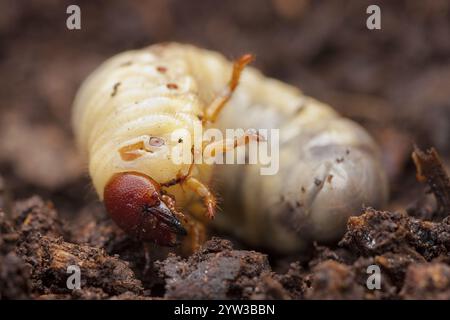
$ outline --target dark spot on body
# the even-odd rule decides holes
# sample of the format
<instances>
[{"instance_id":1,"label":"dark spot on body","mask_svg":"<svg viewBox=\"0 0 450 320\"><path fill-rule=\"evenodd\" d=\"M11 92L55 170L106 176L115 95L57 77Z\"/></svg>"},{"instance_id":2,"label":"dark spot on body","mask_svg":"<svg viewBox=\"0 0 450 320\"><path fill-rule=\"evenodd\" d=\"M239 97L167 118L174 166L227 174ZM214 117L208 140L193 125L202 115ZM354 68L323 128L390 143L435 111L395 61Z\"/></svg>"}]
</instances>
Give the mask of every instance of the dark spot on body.
<instances>
[{"instance_id":1,"label":"dark spot on body","mask_svg":"<svg viewBox=\"0 0 450 320\"><path fill-rule=\"evenodd\" d=\"M346 149L346 154L349 155L350 154L350 150L348 149Z\"/></svg>"},{"instance_id":2,"label":"dark spot on body","mask_svg":"<svg viewBox=\"0 0 450 320\"><path fill-rule=\"evenodd\" d=\"M336 161L338 163L342 163L344 161L344 157L339 157L341 158L337 158Z\"/></svg>"},{"instance_id":3,"label":"dark spot on body","mask_svg":"<svg viewBox=\"0 0 450 320\"><path fill-rule=\"evenodd\" d=\"M121 67L124 67L132 65L132 62L130 61L128 61L123 63L119 66Z\"/></svg>"},{"instance_id":4,"label":"dark spot on body","mask_svg":"<svg viewBox=\"0 0 450 320\"><path fill-rule=\"evenodd\" d=\"M327 178L327 182L330 183L331 183L334 176L331 174L329 174Z\"/></svg>"},{"instance_id":5,"label":"dark spot on body","mask_svg":"<svg viewBox=\"0 0 450 320\"><path fill-rule=\"evenodd\" d=\"M304 186L301 187L301 192L304 193L306 192L306 190Z\"/></svg>"},{"instance_id":6,"label":"dark spot on body","mask_svg":"<svg viewBox=\"0 0 450 320\"><path fill-rule=\"evenodd\" d=\"M180 137L178 140L178 143L182 143L183 141L182 137L181 139Z\"/></svg>"},{"instance_id":7,"label":"dark spot on body","mask_svg":"<svg viewBox=\"0 0 450 320\"><path fill-rule=\"evenodd\" d=\"M113 97L117 94L119 86L121 85L121 82L118 82L114 84L113 89L111 95L111 97Z\"/></svg>"},{"instance_id":8,"label":"dark spot on body","mask_svg":"<svg viewBox=\"0 0 450 320\"><path fill-rule=\"evenodd\" d=\"M166 73L167 72L167 68L162 66L159 66L156 68L158 72L162 73Z\"/></svg>"},{"instance_id":9,"label":"dark spot on body","mask_svg":"<svg viewBox=\"0 0 450 320\"><path fill-rule=\"evenodd\" d=\"M321 180L317 178L316 179L315 177L314 182L316 186L320 186L322 184L322 180Z\"/></svg>"},{"instance_id":10,"label":"dark spot on body","mask_svg":"<svg viewBox=\"0 0 450 320\"><path fill-rule=\"evenodd\" d=\"M169 83L165 86L167 86L167 88L173 90L178 89L178 85L174 83Z\"/></svg>"}]
</instances>

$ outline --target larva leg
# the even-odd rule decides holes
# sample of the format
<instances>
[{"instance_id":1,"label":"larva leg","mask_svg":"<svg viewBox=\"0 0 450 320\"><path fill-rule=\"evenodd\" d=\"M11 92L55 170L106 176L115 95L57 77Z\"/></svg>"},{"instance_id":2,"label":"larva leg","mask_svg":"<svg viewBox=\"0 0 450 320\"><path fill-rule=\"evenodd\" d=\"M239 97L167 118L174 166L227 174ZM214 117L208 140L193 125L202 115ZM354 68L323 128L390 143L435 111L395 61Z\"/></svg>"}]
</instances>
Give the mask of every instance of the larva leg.
<instances>
[{"instance_id":1,"label":"larva leg","mask_svg":"<svg viewBox=\"0 0 450 320\"><path fill-rule=\"evenodd\" d=\"M182 252L187 255L197 251L206 240L206 230L203 224L195 219L194 218L185 216L183 213L176 210L176 203L174 198L168 195L163 195L161 198L167 205L172 212L176 215L178 219L182 220L187 231L188 236L187 239L182 242ZM191 170L190 169L188 175L189 175Z\"/></svg>"},{"instance_id":2,"label":"larva leg","mask_svg":"<svg viewBox=\"0 0 450 320\"><path fill-rule=\"evenodd\" d=\"M208 188L208 187L194 177L187 177L185 181L183 183L201 197L202 197L205 205L207 209L206 213L208 218L212 219L213 217L214 219L216 204L216 198Z\"/></svg>"},{"instance_id":3,"label":"larva leg","mask_svg":"<svg viewBox=\"0 0 450 320\"><path fill-rule=\"evenodd\" d=\"M206 230L203 224L195 219L194 218L185 216L183 213L176 210L176 203L174 198L168 195L163 195L161 198L167 205L171 211L175 214L178 219L182 220L188 235L186 239L182 243L182 252L187 255L189 255L197 251L203 244L206 240Z\"/></svg>"},{"instance_id":4,"label":"larva leg","mask_svg":"<svg viewBox=\"0 0 450 320\"><path fill-rule=\"evenodd\" d=\"M160 184L164 187L169 187L178 184L180 184L181 187L183 187L182 183L190 176L194 167L195 162L192 162L189 167L188 171L186 174L182 174L180 171L177 175L177 177L169 181Z\"/></svg>"},{"instance_id":5,"label":"larva leg","mask_svg":"<svg viewBox=\"0 0 450 320\"><path fill-rule=\"evenodd\" d=\"M232 76L227 86L222 93L219 94L207 108L205 114L205 122L215 122L220 112L229 100L230 99L238 84L243 70L245 66L254 60L254 56L250 54L245 54L235 61L233 65L233 69Z\"/></svg>"},{"instance_id":6,"label":"larva leg","mask_svg":"<svg viewBox=\"0 0 450 320\"><path fill-rule=\"evenodd\" d=\"M245 132L245 134L239 137L235 137L234 140L229 139L225 139L218 141L213 142L205 146L205 148L208 147L211 151L205 160L208 160L217 156L217 150L221 154L226 153L240 146L246 145L253 141L258 142L265 141L265 137L261 136L257 131L250 129Z\"/></svg>"},{"instance_id":7,"label":"larva leg","mask_svg":"<svg viewBox=\"0 0 450 320\"><path fill-rule=\"evenodd\" d=\"M205 227L203 223L194 219L189 219L186 224L186 228L188 233L188 237L182 242L182 250L183 254L189 255L197 251L206 240L206 235L207 235Z\"/></svg>"}]
</instances>

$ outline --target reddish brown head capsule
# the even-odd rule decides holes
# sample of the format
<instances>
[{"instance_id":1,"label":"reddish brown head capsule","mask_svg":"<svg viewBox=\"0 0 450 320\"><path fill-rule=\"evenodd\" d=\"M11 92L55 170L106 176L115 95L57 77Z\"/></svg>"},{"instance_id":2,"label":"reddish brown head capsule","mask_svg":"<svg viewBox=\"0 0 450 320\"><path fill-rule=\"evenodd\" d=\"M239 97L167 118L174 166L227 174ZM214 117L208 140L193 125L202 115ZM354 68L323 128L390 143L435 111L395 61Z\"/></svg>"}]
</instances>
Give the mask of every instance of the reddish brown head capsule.
<instances>
[{"instance_id":1,"label":"reddish brown head capsule","mask_svg":"<svg viewBox=\"0 0 450 320\"><path fill-rule=\"evenodd\" d=\"M125 231L131 235L139 239L151 241L159 245L172 246L177 244L177 235L186 235L186 231L175 215L162 200L161 195L160 185L155 181L146 175L135 172L127 172L114 175L105 186L104 197L104 202L107 210L115 222Z\"/></svg>"}]
</instances>

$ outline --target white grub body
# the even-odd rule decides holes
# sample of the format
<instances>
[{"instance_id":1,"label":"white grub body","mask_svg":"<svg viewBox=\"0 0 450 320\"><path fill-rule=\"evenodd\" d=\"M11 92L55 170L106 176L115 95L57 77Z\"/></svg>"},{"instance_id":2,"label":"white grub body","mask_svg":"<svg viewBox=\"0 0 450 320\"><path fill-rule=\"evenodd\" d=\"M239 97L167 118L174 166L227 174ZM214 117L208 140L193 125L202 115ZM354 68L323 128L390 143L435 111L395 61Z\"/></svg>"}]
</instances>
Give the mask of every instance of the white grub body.
<instances>
[{"instance_id":1,"label":"white grub body","mask_svg":"<svg viewBox=\"0 0 450 320\"><path fill-rule=\"evenodd\" d=\"M365 130L355 123L338 115L331 107L306 96L297 88L266 77L252 67L247 67L233 96L219 116L218 122L210 125L224 130L228 128L280 129L280 146L279 173L269 176L260 175L259 165L216 165L214 169L214 188L220 197L223 211L216 215L215 226L234 234L250 245L264 247L280 252L290 252L300 250L313 241L334 241L342 235L348 217L359 213L363 206L382 206L387 197L387 182L379 160L379 152L375 143ZM169 43L123 53L109 59L86 80L76 98L73 120L77 142L89 160L89 172L98 195L102 199L105 185L114 173L133 171L144 173L160 183L169 181L188 169L189 165L175 165L169 156L170 136L173 130L184 128L193 134L194 124L199 125L205 109L226 86L232 71L232 63L217 53L182 44ZM121 147L140 141L147 142L151 136L164 138L165 144L132 161L123 161L118 151ZM190 191L183 192L178 185L167 190L175 196L183 211L193 195ZM207 184L212 173L210 165L196 165L192 174Z\"/></svg>"}]
</instances>

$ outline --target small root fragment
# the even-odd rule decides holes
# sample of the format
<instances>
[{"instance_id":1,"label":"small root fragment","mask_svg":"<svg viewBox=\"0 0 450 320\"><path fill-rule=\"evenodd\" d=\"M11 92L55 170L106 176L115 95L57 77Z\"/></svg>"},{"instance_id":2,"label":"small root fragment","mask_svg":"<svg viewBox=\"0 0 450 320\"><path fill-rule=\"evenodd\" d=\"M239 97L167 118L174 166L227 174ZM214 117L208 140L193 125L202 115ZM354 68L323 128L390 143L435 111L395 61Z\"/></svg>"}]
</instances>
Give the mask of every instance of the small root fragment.
<instances>
[{"instance_id":1,"label":"small root fragment","mask_svg":"<svg viewBox=\"0 0 450 320\"><path fill-rule=\"evenodd\" d=\"M444 217L450 215L450 179L435 148L433 148L423 151L416 146L412 154L412 158L415 164L417 171L417 180L421 182L426 182L430 188L436 199L438 207L437 211L437 215Z\"/></svg>"}]
</instances>

